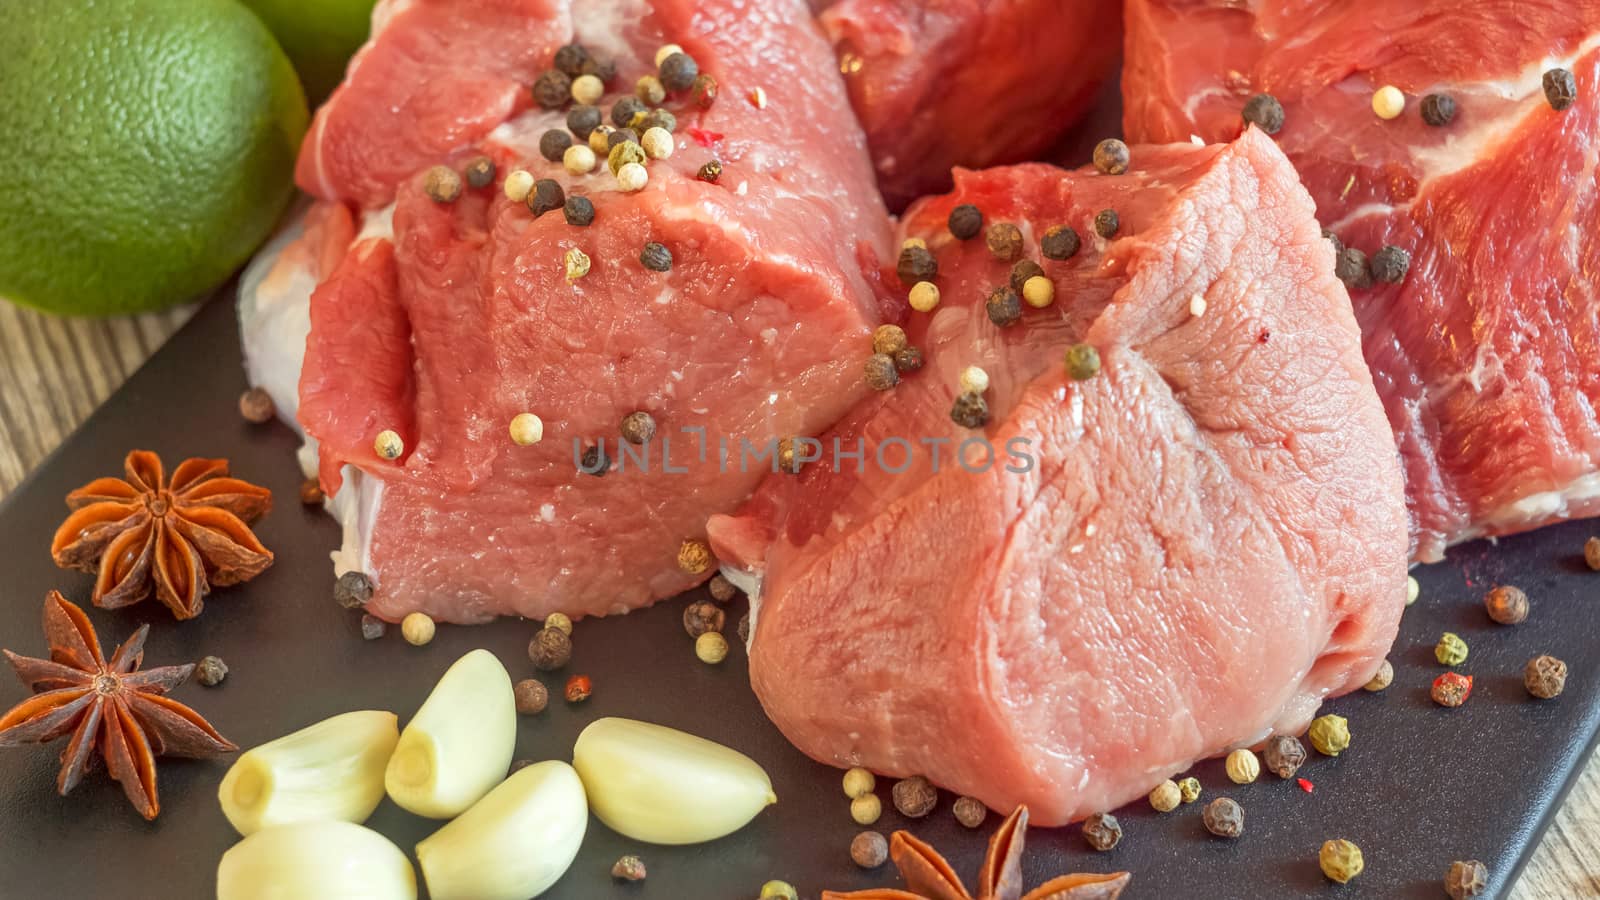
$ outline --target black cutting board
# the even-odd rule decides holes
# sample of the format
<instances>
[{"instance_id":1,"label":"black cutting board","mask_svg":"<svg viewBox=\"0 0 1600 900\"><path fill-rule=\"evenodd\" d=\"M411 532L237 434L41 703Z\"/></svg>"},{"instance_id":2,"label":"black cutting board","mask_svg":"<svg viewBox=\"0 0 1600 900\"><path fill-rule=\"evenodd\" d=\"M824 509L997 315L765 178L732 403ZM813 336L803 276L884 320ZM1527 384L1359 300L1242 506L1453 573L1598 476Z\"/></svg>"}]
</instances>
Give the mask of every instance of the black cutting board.
<instances>
[{"instance_id":1,"label":"black cutting board","mask_svg":"<svg viewBox=\"0 0 1600 900\"><path fill-rule=\"evenodd\" d=\"M1387 692L1343 697L1327 707L1351 720L1354 745L1338 760L1315 756L1300 773L1316 785L1311 795L1269 774L1253 786L1233 786L1216 760L1196 767L1206 797L1233 796L1246 809L1246 835L1232 843L1207 836L1197 803L1160 817L1141 801L1118 812L1127 835L1112 853L1094 853L1073 827L1030 832L1027 883L1070 870L1130 870L1129 898L1364 897L1438 898L1444 870L1453 858L1484 859L1498 892L1513 880L1593 746L1600 718L1600 626L1593 615L1600 577L1585 570L1580 551L1590 527L1578 522L1499 542L1460 547L1446 563L1421 569L1422 599L1407 612L1393 658L1397 677ZM409 717L450 662L476 646L495 651L517 679L533 674L523 649L535 626L518 620L477 627L442 626L430 646L411 648L393 628L385 640L363 642L355 615L332 602L329 554L339 539L332 520L299 506L295 435L279 424L248 426L234 412L243 381L232 305L225 296L209 304L0 507L0 647L41 656L40 606L52 587L87 607L90 576L56 570L47 551L68 491L100 475L117 474L128 448L157 450L170 466L192 455L228 457L236 473L273 489L277 507L256 529L279 562L253 583L214 594L199 619L177 624L153 601L122 611L89 610L108 649L143 621L152 624L146 664L159 666L219 654L233 670L221 688L185 685L176 692L244 748L346 710L381 707ZM517 757L567 759L579 730L598 716L628 716L663 723L733 746L755 758L771 774L780 802L733 836L701 846L659 849L624 839L593 820L577 862L546 897L752 898L766 879L785 878L813 899L825 888L852 889L896 883L893 868L863 873L848 860L852 824L836 770L811 762L789 746L763 715L747 684L742 648L718 668L698 663L680 623L682 599L622 617L578 623L571 666L545 680L557 698L566 674L591 675L594 697L521 720ZM162 814L145 823L101 771L66 798L54 794L57 746L0 750L0 897L204 898L213 895L216 861L236 839L214 797L229 760L164 762L159 770ZM948 795L925 821L907 822L890 808L886 783L884 832L907 826L950 854L958 871L973 878L996 815L976 834L954 822ZM1444 629L1468 640L1476 689L1466 707L1448 711L1429 702L1428 683L1440 672L1430 648ZM1323 839L1355 840L1366 853L1367 873L1340 890L1323 880L1315 858ZM1522 665L1540 652L1558 655L1572 668L1566 693L1555 701L1533 702L1521 686ZM1479 597L1496 582L1521 585L1534 601L1527 623L1510 629L1488 621ZM368 824L407 849L438 826L385 803ZM642 854L651 873L643 884L616 884L607 873L623 853ZM22 685L0 672L0 708L24 698Z\"/></svg>"}]
</instances>

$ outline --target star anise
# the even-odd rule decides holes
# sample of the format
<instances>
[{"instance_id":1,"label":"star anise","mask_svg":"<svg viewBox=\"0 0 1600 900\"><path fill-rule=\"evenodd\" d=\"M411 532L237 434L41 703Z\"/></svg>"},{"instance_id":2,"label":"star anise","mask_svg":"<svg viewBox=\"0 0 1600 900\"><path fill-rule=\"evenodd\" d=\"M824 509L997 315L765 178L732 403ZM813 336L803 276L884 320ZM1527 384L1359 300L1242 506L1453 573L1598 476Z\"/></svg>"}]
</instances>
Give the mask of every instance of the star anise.
<instances>
[{"instance_id":1,"label":"star anise","mask_svg":"<svg viewBox=\"0 0 1600 900\"><path fill-rule=\"evenodd\" d=\"M906 889L883 888L845 893L823 891L822 900L1116 900L1129 882L1131 876L1125 872L1110 874L1084 873L1059 876L1023 895L1021 865L1028 815L1026 806L1018 806L992 837L979 878L977 896L969 893L946 859L926 843L905 831L895 831L890 843L890 855L906 884Z\"/></svg>"},{"instance_id":2,"label":"star anise","mask_svg":"<svg viewBox=\"0 0 1600 900\"><path fill-rule=\"evenodd\" d=\"M258 575L273 563L273 555L255 536L248 525L271 509L271 491L228 476L227 460L193 458L179 465L168 482L157 454L135 450L125 458L126 479L100 478L68 495L67 504L73 511L55 534L50 552L58 566L98 574L91 601L102 608L118 608L138 602L153 594L181 620L198 615L211 588L241 583Z\"/></svg>"},{"instance_id":3,"label":"star anise","mask_svg":"<svg viewBox=\"0 0 1600 900\"><path fill-rule=\"evenodd\" d=\"M139 672L148 625L143 625L119 647L107 663L90 621L82 610L53 590L44 603L43 625L50 648L49 660L26 657L3 651L22 681L36 693L0 717L0 747L50 742L71 732L71 738L61 755L58 791L63 797L79 783L97 750L105 761L110 776L121 783L127 797L146 819L154 819L159 811L155 757L162 756L201 758L238 750L194 710L163 695L187 680L195 665L164 666Z\"/></svg>"}]
</instances>

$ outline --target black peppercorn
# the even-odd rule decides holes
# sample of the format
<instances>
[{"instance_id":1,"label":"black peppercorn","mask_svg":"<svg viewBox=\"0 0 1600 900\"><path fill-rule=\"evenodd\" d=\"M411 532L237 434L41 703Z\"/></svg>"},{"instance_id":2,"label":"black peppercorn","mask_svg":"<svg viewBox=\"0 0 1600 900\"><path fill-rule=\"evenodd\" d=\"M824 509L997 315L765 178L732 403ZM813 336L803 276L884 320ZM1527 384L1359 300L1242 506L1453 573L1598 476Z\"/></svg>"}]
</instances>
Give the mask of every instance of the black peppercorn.
<instances>
[{"instance_id":1,"label":"black peppercorn","mask_svg":"<svg viewBox=\"0 0 1600 900\"><path fill-rule=\"evenodd\" d=\"M1205 828L1214 835L1226 838L1237 838L1242 834L1244 826L1244 814L1239 804L1228 798L1220 797L1210 802L1204 809L1202 818Z\"/></svg>"},{"instance_id":2,"label":"black peppercorn","mask_svg":"<svg viewBox=\"0 0 1600 900\"><path fill-rule=\"evenodd\" d=\"M977 207L971 204L961 204L952 209L947 221L947 225L950 232L955 238L965 241L977 236L983 225L983 215Z\"/></svg>"},{"instance_id":3,"label":"black peppercorn","mask_svg":"<svg viewBox=\"0 0 1600 900\"><path fill-rule=\"evenodd\" d=\"M601 111L598 107L590 105L576 105L566 114L566 123L569 130L580 139L587 140L594 129L602 123L603 117Z\"/></svg>"},{"instance_id":4,"label":"black peppercorn","mask_svg":"<svg viewBox=\"0 0 1600 900\"><path fill-rule=\"evenodd\" d=\"M1342 241L1335 233L1328 229L1324 228L1321 233L1323 238L1333 246L1336 256L1344 251L1344 245Z\"/></svg>"},{"instance_id":5,"label":"black peppercorn","mask_svg":"<svg viewBox=\"0 0 1600 900\"><path fill-rule=\"evenodd\" d=\"M1059 261L1069 259L1078 253L1081 246L1081 239L1075 229L1065 225L1057 225L1049 228L1041 240L1041 252L1046 258Z\"/></svg>"},{"instance_id":6,"label":"black peppercorn","mask_svg":"<svg viewBox=\"0 0 1600 900\"><path fill-rule=\"evenodd\" d=\"M1346 246L1339 254L1336 260L1335 275L1350 289L1363 289L1371 286L1371 276L1368 270L1366 255L1360 249Z\"/></svg>"},{"instance_id":7,"label":"black peppercorn","mask_svg":"<svg viewBox=\"0 0 1600 900\"><path fill-rule=\"evenodd\" d=\"M380 639L386 634L387 624L384 620L369 614L364 614L361 618L360 626L363 639L370 641Z\"/></svg>"},{"instance_id":8,"label":"black peppercorn","mask_svg":"<svg viewBox=\"0 0 1600 900\"><path fill-rule=\"evenodd\" d=\"M696 106L702 109L710 109L715 103L719 94L719 84L714 77L706 73L700 73L695 79L691 88L691 97Z\"/></svg>"},{"instance_id":9,"label":"black peppercorn","mask_svg":"<svg viewBox=\"0 0 1600 900\"><path fill-rule=\"evenodd\" d=\"M1554 110L1563 111L1572 106L1577 97L1577 87L1574 75L1571 71L1563 68L1555 68L1545 72L1542 80L1544 92L1549 104Z\"/></svg>"},{"instance_id":10,"label":"black peppercorn","mask_svg":"<svg viewBox=\"0 0 1600 900\"><path fill-rule=\"evenodd\" d=\"M628 143L639 144L639 138L637 132L630 128L620 128L607 135L607 145L608 151L616 147L621 144Z\"/></svg>"},{"instance_id":11,"label":"black peppercorn","mask_svg":"<svg viewBox=\"0 0 1600 900\"><path fill-rule=\"evenodd\" d=\"M1116 235L1120 226L1120 218L1114 209L1104 209L1097 214L1094 220L1094 227L1097 234L1102 238L1109 239Z\"/></svg>"},{"instance_id":12,"label":"black peppercorn","mask_svg":"<svg viewBox=\"0 0 1600 900\"><path fill-rule=\"evenodd\" d=\"M611 112L612 123L619 128L625 128L630 126L635 115L647 111L645 104L635 96L627 96L617 101L613 106Z\"/></svg>"},{"instance_id":13,"label":"black peppercorn","mask_svg":"<svg viewBox=\"0 0 1600 900\"><path fill-rule=\"evenodd\" d=\"M1131 162L1130 148L1122 141L1114 138L1102 141L1096 146L1093 156L1094 165L1102 173L1112 175L1119 175L1126 172Z\"/></svg>"},{"instance_id":14,"label":"black peppercorn","mask_svg":"<svg viewBox=\"0 0 1600 900\"><path fill-rule=\"evenodd\" d=\"M661 63L658 69L658 76L663 86L670 92L680 92L690 89L699 73L698 65L694 59L684 52L675 52L666 57Z\"/></svg>"},{"instance_id":15,"label":"black peppercorn","mask_svg":"<svg viewBox=\"0 0 1600 900\"><path fill-rule=\"evenodd\" d=\"M1272 94L1261 93L1253 96L1247 101L1243 109L1242 115L1245 122L1256 126L1269 135L1275 135L1283 128L1285 117L1284 110L1280 102Z\"/></svg>"},{"instance_id":16,"label":"black peppercorn","mask_svg":"<svg viewBox=\"0 0 1600 900\"><path fill-rule=\"evenodd\" d=\"M1008 285L1004 285L993 290L987 298L985 306L988 317L993 324L1000 327L1007 327L1013 325L1020 320L1022 313L1022 305L1019 293Z\"/></svg>"},{"instance_id":17,"label":"black peppercorn","mask_svg":"<svg viewBox=\"0 0 1600 900\"><path fill-rule=\"evenodd\" d=\"M723 171L723 164L718 160L712 159L701 166L697 173L697 178L708 183L717 183Z\"/></svg>"},{"instance_id":18,"label":"black peppercorn","mask_svg":"<svg viewBox=\"0 0 1600 900\"><path fill-rule=\"evenodd\" d=\"M934 808L937 802L937 789L923 776L914 776L896 782L891 789L893 805L901 814L911 818L920 818L929 814Z\"/></svg>"},{"instance_id":19,"label":"black peppercorn","mask_svg":"<svg viewBox=\"0 0 1600 900\"><path fill-rule=\"evenodd\" d=\"M1450 124L1454 119L1457 113L1457 106L1455 101L1450 95L1435 93L1424 96L1420 110L1423 121L1430 126L1440 127Z\"/></svg>"},{"instance_id":20,"label":"black peppercorn","mask_svg":"<svg viewBox=\"0 0 1600 900\"><path fill-rule=\"evenodd\" d=\"M533 95L536 102L544 109L561 109L571 100L571 77L561 71L553 69L540 74L533 87Z\"/></svg>"},{"instance_id":21,"label":"black peppercorn","mask_svg":"<svg viewBox=\"0 0 1600 900\"><path fill-rule=\"evenodd\" d=\"M659 272L667 272L672 268L673 258L669 249L657 242L647 242L640 254L640 262L648 270Z\"/></svg>"},{"instance_id":22,"label":"black peppercorn","mask_svg":"<svg viewBox=\"0 0 1600 900\"><path fill-rule=\"evenodd\" d=\"M641 125L641 130L647 130L652 127L659 127L670 133L675 132L677 124L676 116L670 111L663 109L655 109L647 113Z\"/></svg>"},{"instance_id":23,"label":"black peppercorn","mask_svg":"<svg viewBox=\"0 0 1600 900\"><path fill-rule=\"evenodd\" d=\"M363 608L373 595L374 587L370 579L365 573L357 571L349 571L339 577L334 588L334 598L339 605L348 609Z\"/></svg>"},{"instance_id":24,"label":"black peppercorn","mask_svg":"<svg viewBox=\"0 0 1600 900\"><path fill-rule=\"evenodd\" d=\"M1372 276L1379 281L1392 284L1398 283L1404 280L1409 269L1410 258L1407 252L1395 246L1385 246L1372 256L1369 263Z\"/></svg>"},{"instance_id":25,"label":"black peppercorn","mask_svg":"<svg viewBox=\"0 0 1600 900\"><path fill-rule=\"evenodd\" d=\"M550 211L563 208L566 200L564 191L559 182L552 179L540 179L535 182L533 190L529 194L526 203L533 215L537 218Z\"/></svg>"},{"instance_id":26,"label":"black peppercorn","mask_svg":"<svg viewBox=\"0 0 1600 900\"><path fill-rule=\"evenodd\" d=\"M465 174L468 185L475 189L482 189L493 183L496 175L496 166L493 160L487 156L478 156L469 161L465 168Z\"/></svg>"},{"instance_id":27,"label":"black peppercorn","mask_svg":"<svg viewBox=\"0 0 1600 900\"><path fill-rule=\"evenodd\" d=\"M218 685L228 676L229 668L220 657L209 655L200 660L193 671L197 680L203 687L214 687Z\"/></svg>"},{"instance_id":28,"label":"black peppercorn","mask_svg":"<svg viewBox=\"0 0 1600 900\"><path fill-rule=\"evenodd\" d=\"M1295 775L1306 760L1307 753L1302 743L1293 735L1276 735L1268 740L1263 750L1263 755L1267 768L1280 778L1287 779Z\"/></svg>"},{"instance_id":29,"label":"black peppercorn","mask_svg":"<svg viewBox=\"0 0 1600 900\"><path fill-rule=\"evenodd\" d=\"M556 69L571 77L575 78L584 73L584 63L590 59L589 54L581 45L574 43L560 47L555 54L553 64Z\"/></svg>"},{"instance_id":30,"label":"black peppercorn","mask_svg":"<svg viewBox=\"0 0 1600 900\"><path fill-rule=\"evenodd\" d=\"M1023 259L1012 267L1009 278L1009 283L1014 290L1020 292L1029 278L1044 275L1044 270L1039 264L1030 259Z\"/></svg>"},{"instance_id":31,"label":"black peppercorn","mask_svg":"<svg viewBox=\"0 0 1600 900\"><path fill-rule=\"evenodd\" d=\"M595 210L593 204L587 197L579 196L567 197L563 207L564 216L568 224L580 227L588 227L595 219Z\"/></svg>"},{"instance_id":32,"label":"black peppercorn","mask_svg":"<svg viewBox=\"0 0 1600 900\"><path fill-rule=\"evenodd\" d=\"M622 437L630 443L637 445L645 444L652 439L656 431L656 423L653 417L646 411L636 411L630 413L621 420L620 430Z\"/></svg>"},{"instance_id":33,"label":"black peppercorn","mask_svg":"<svg viewBox=\"0 0 1600 900\"><path fill-rule=\"evenodd\" d=\"M1107 813L1096 813L1087 818L1082 827L1082 832L1086 840L1093 849L1103 852L1113 849L1122 839L1122 829L1115 816Z\"/></svg>"},{"instance_id":34,"label":"black peppercorn","mask_svg":"<svg viewBox=\"0 0 1600 900\"><path fill-rule=\"evenodd\" d=\"M982 428L989 420L989 410L986 402L980 394L968 391L959 395L952 406L951 417L956 424L969 429Z\"/></svg>"},{"instance_id":35,"label":"black peppercorn","mask_svg":"<svg viewBox=\"0 0 1600 900\"><path fill-rule=\"evenodd\" d=\"M902 283L909 286L921 281L929 281L937 277L938 268L936 259L926 247L914 245L906 245L900 252L897 263L897 275Z\"/></svg>"},{"instance_id":36,"label":"black peppercorn","mask_svg":"<svg viewBox=\"0 0 1600 900\"><path fill-rule=\"evenodd\" d=\"M992 255L1003 261L1013 261L1021 254L1023 242L1021 231L1015 224L1002 222L991 225L986 232L986 244Z\"/></svg>"},{"instance_id":37,"label":"black peppercorn","mask_svg":"<svg viewBox=\"0 0 1600 900\"><path fill-rule=\"evenodd\" d=\"M868 358L864 366L864 377L868 386L877 391L886 391L896 386L899 382L899 372L892 357L886 354L876 353Z\"/></svg>"},{"instance_id":38,"label":"black peppercorn","mask_svg":"<svg viewBox=\"0 0 1600 900\"><path fill-rule=\"evenodd\" d=\"M738 593L738 588L723 575L718 574L713 576L708 585L709 592L714 601L725 604L731 601ZM791 448L793 443L792 439L785 439L790 442Z\"/></svg>"},{"instance_id":39,"label":"black peppercorn","mask_svg":"<svg viewBox=\"0 0 1600 900\"><path fill-rule=\"evenodd\" d=\"M553 671L561 668L569 662L572 648L570 637L560 629L545 627L536 633L528 647L528 655L535 668L541 671Z\"/></svg>"},{"instance_id":40,"label":"black peppercorn","mask_svg":"<svg viewBox=\"0 0 1600 900\"><path fill-rule=\"evenodd\" d=\"M748 644L750 637L750 628L751 626L749 612L742 614L736 628L737 635L742 643Z\"/></svg>"},{"instance_id":41,"label":"black peppercorn","mask_svg":"<svg viewBox=\"0 0 1600 900\"><path fill-rule=\"evenodd\" d=\"M874 831L862 831L853 838L850 847L851 860L858 866L865 869L874 869L883 865L889 857L889 849L887 840L881 833Z\"/></svg>"},{"instance_id":42,"label":"black peppercorn","mask_svg":"<svg viewBox=\"0 0 1600 900\"><path fill-rule=\"evenodd\" d=\"M557 162L561 161L565 152L573 143L572 136L566 129L551 129L544 132L540 137L539 148L540 154L548 161Z\"/></svg>"},{"instance_id":43,"label":"black peppercorn","mask_svg":"<svg viewBox=\"0 0 1600 900\"><path fill-rule=\"evenodd\" d=\"M615 79L617 72L617 66L613 60L601 60L591 56L582 66L581 74L594 75L604 83L608 83Z\"/></svg>"},{"instance_id":44,"label":"black peppercorn","mask_svg":"<svg viewBox=\"0 0 1600 900\"><path fill-rule=\"evenodd\" d=\"M587 448L582 455L580 462L580 472L601 478L609 469L611 462L600 445L595 445Z\"/></svg>"},{"instance_id":45,"label":"black peppercorn","mask_svg":"<svg viewBox=\"0 0 1600 900\"><path fill-rule=\"evenodd\" d=\"M903 374L919 371L924 365L924 357L922 352L919 348L908 346L895 351L892 356L896 370Z\"/></svg>"},{"instance_id":46,"label":"black peppercorn","mask_svg":"<svg viewBox=\"0 0 1600 900\"><path fill-rule=\"evenodd\" d=\"M543 683L535 679L525 679L514 684L514 703L518 713L524 715L535 715L543 711L548 705L548 690Z\"/></svg>"},{"instance_id":47,"label":"black peppercorn","mask_svg":"<svg viewBox=\"0 0 1600 900\"><path fill-rule=\"evenodd\" d=\"M697 638L702 634L710 632L720 632L725 625L725 612L712 601L698 601L688 605L683 612L683 625L690 638Z\"/></svg>"}]
</instances>

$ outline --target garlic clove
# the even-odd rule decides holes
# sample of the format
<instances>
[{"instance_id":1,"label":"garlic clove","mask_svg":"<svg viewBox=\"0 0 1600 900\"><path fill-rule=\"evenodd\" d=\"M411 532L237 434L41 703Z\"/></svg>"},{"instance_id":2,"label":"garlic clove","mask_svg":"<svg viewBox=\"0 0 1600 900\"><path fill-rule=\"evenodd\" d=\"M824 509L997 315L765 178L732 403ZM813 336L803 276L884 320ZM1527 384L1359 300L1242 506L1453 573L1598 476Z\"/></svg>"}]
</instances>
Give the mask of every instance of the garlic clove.
<instances>
[{"instance_id":1,"label":"garlic clove","mask_svg":"<svg viewBox=\"0 0 1600 900\"><path fill-rule=\"evenodd\" d=\"M448 818L463 812L505 778L513 756L516 732L516 712L511 678L499 660L489 651L479 649L466 654L450 667L402 733L385 771L385 786L390 797L405 810L428 818Z\"/></svg>"},{"instance_id":2,"label":"garlic clove","mask_svg":"<svg viewBox=\"0 0 1600 900\"><path fill-rule=\"evenodd\" d=\"M544 892L566 872L579 850L589 820L584 786L572 766L558 760L532 764L512 775L465 812L416 846L416 854L432 900L524 900Z\"/></svg>"},{"instance_id":3,"label":"garlic clove","mask_svg":"<svg viewBox=\"0 0 1600 900\"><path fill-rule=\"evenodd\" d=\"M737 751L683 732L653 724L618 718L601 718L584 729L574 747L574 765L586 789L591 809L603 823L625 836L650 843L676 845L709 841L740 829L769 804L777 802L768 776L757 763Z\"/></svg>"},{"instance_id":4,"label":"garlic clove","mask_svg":"<svg viewBox=\"0 0 1600 900\"><path fill-rule=\"evenodd\" d=\"M344 900L415 900L417 893L414 869L402 851L383 836L360 825L338 820L267 827L250 835L224 853L217 871L217 900L299 900L303 898L340 898Z\"/></svg>"},{"instance_id":5,"label":"garlic clove","mask_svg":"<svg viewBox=\"0 0 1600 900\"><path fill-rule=\"evenodd\" d=\"M300 822L339 820L360 823L367 819L384 797L384 770L399 738L397 718L392 712L369 710L338 715L249 750L234 763L221 782L218 794L223 812L240 835L248 836L263 828Z\"/></svg>"}]
</instances>

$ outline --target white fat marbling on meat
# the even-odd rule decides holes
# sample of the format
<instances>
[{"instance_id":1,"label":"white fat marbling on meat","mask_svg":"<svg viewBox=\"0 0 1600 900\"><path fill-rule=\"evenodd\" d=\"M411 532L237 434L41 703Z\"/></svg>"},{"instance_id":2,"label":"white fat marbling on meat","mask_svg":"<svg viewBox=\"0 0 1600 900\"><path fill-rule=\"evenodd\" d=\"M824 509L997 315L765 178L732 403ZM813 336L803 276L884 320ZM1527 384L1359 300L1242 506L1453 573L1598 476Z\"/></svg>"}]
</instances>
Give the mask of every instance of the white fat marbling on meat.
<instances>
[{"instance_id":1,"label":"white fat marbling on meat","mask_svg":"<svg viewBox=\"0 0 1600 900\"><path fill-rule=\"evenodd\" d=\"M748 602L749 628L748 633L753 640L756 629L756 625L761 605L761 590L764 576L760 573L742 570L729 565L723 565L719 570L721 575L737 588L747 594ZM747 638L746 647L747 653L752 641Z\"/></svg>"},{"instance_id":2,"label":"white fat marbling on meat","mask_svg":"<svg viewBox=\"0 0 1600 900\"><path fill-rule=\"evenodd\" d=\"M324 507L342 526L341 547L330 555L334 565L336 577L351 571L365 572L378 582L378 574L371 565L371 539L382 502L384 484L382 480L368 477L357 468L347 465L342 468L343 485L337 494L327 500Z\"/></svg>"},{"instance_id":3,"label":"white fat marbling on meat","mask_svg":"<svg viewBox=\"0 0 1600 900\"><path fill-rule=\"evenodd\" d=\"M1339 231L1356 222L1369 217L1386 218L1395 214L1395 207L1387 203L1371 202L1357 207L1344 217L1327 226L1328 230Z\"/></svg>"},{"instance_id":4,"label":"white fat marbling on meat","mask_svg":"<svg viewBox=\"0 0 1600 900\"><path fill-rule=\"evenodd\" d=\"M1489 515L1478 529L1479 533L1490 530L1513 530L1530 522L1566 517L1568 509L1575 505L1587 503L1600 498L1600 473L1590 473L1574 480L1560 490L1546 491L1529 495L1501 507Z\"/></svg>"},{"instance_id":5,"label":"white fat marbling on meat","mask_svg":"<svg viewBox=\"0 0 1600 900\"><path fill-rule=\"evenodd\" d=\"M572 17L575 40L596 56L611 59L621 63L636 59L624 36L629 27L645 18L651 10L648 0L613 0L609 2L597 2L593 0L579 0L572 6Z\"/></svg>"},{"instance_id":6,"label":"white fat marbling on meat","mask_svg":"<svg viewBox=\"0 0 1600 900\"><path fill-rule=\"evenodd\" d=\"M368 211L363 214L362 227L355 237L356 242L373 238L377 238L393 241L393 217L396 204L392 202L380 210Z\"/></svg>"}]
</instances>

